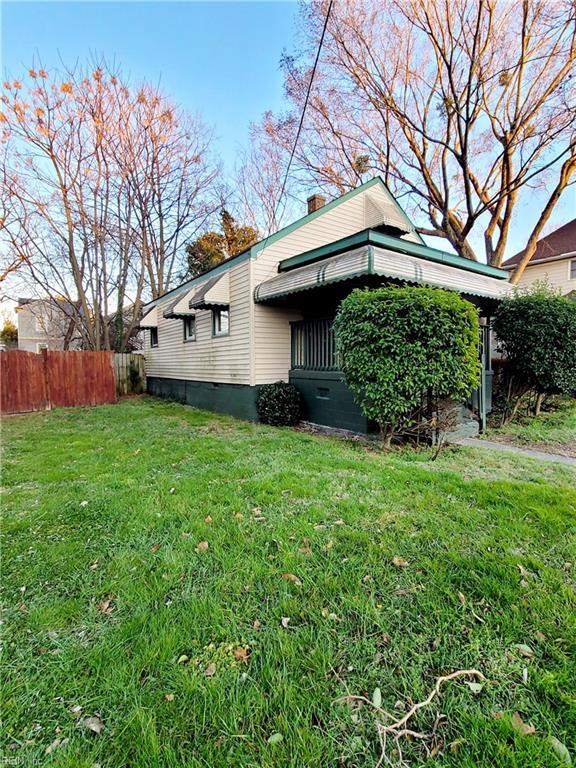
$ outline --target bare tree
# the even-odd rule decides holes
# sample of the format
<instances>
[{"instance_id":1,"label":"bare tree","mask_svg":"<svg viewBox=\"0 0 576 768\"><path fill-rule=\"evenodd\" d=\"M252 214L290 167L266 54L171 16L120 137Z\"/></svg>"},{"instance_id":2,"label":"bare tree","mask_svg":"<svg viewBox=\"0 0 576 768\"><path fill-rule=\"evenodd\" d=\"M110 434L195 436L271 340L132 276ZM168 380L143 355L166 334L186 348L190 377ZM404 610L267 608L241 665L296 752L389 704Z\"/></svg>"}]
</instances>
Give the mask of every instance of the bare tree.
<instances>
[{"instance_id":1,"label":"bare tree","mask_svg":"<svg viewBox=\"0 0 576 768\"><path fill-rule=\"evenodd\" d=\"M275 128L272 114L267 112L261 124L252 124L250 130L250 143L248 151L243 154L240 166L237 172L236 184L239 210L241 218L257 230L267 235L277 230L281 225L283 220L292 213L290 191L282 202L278 199L282 187L285 170L284 148L274 140Z\"/></svg>"},{"instance_id":2,"label":"bare tree","mask_svg":"<svg viewBox=\"0 0 576 768\"><path fill-rule=\"evenodd\" d=\"M340 193L359 184L366 174L381 173L397 197L407 196L412 215L430 222L421 232L446 238L459 254L471 259L483 257L492 265L501 266L512 227L517 226L519 208L530 201L534 219L527 237L527 252L512 278L516 283L534 251L537 240L576 170L576 95L573 75L576 55L576 5L570 0L340 0L333 8L304 130L296 152L292 184L313 183ZM295 115L299 114L310 75L309 63L326 11L326 0L316 0L304 9L303 41L298 55L284 58L285 88L293 110L273 120L266 136L286 155L293 145Z\"/></svg>"},{"instance_id":3,"label":"bare tree","mask_svg":"<svg viewBox=\"0 0 576 768\"><path fill-rule=\"evenodd\" d=\"M30 70L26 88L18 80L4 84L2 123L5 148L1 170L4 183L2 197L3 220L2 249L9 270L11 264L19 266L24 280L35 287L38 295L65 299L84 346L91 349L123 348L139 319L144 292L155 298L168 288L183 243L195 233L213 209L212 190L219 168L209 157L210 134L199 119L180 112L157 90L145 85L135 90L102 65L88 74L78 71L50 74L43 70Z\"/></svg>"}]
</instances>

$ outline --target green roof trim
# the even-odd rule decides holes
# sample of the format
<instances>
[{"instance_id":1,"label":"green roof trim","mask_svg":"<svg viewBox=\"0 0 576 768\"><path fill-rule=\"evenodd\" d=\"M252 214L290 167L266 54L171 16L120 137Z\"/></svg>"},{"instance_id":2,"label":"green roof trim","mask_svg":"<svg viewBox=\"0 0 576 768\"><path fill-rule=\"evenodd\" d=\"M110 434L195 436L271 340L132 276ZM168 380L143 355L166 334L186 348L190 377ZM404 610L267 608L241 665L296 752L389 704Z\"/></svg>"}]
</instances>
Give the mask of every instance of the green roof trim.
<instances>
[{"instance_id":1,"label":"green roof trim","mask_svg":"<svg viewBox=\"0 0 576 768\"><path fill-rule=\"evenodd\" d=\"M422 237L417 233L413 224L403 209L396 200L380 176L376 176L368 181L352 189L313 212L304 216L258 242L245 251L230 258L218 265L166 292L156 299L152 300L144 305L144 309L151 308L167 297L178 292L184 292L203 280L207 275L214 276L221 274L230 268L250 259L255 259L259 253L279 240L353 198L357 195L375 186L381 186L388 194L392 202L415 235L424 243Z\"/></svg>"},{"instance_id":2,"label":"green roof trim","mask_svg":"<svg viewBox=\"0 0 576 768\"><path fill-rule=\"evenodd\" d=\"M395 199L380 176L377 176L364 183L350 190L346 193L331 201L315 211L295 221L252 246L254 257L258 253L284 237L329 211L350 200L360 193L365 191L375 186L382 186L389 195L391 200L407 223L410 229L422 239L419 234L415 231L415 227L405 212Z\"/></svg>"},{"instance_id":3,"label":"green roof trim","mask_svg":"<svg viewBox=\"0 0 576 768\"><path fill-rule=\"evenodd\" d=\"M379 246L397 252L456 267L480 274L500 279L506 280L510 277L506 270L475 262L460 256L391 236L380 233L371 229L367 229L327 245L316 248L279 262L278 272L284 272L320 260L332 255L366 245Z\"/></svg>"}]
</instances>

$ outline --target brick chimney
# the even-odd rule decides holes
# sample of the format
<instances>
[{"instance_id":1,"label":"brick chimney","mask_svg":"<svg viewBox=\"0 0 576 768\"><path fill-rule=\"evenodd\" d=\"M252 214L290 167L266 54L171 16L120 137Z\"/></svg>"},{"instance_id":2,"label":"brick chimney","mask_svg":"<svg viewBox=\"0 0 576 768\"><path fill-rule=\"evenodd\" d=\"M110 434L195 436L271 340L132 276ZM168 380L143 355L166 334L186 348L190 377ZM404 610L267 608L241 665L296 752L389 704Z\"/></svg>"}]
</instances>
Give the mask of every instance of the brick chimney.
<instances>
[{"instance_id":1,"label":"brick chimney","mask_svg":"<svg viewBox=\"0 0 576 768\"><path fill-rule=\"evenodd\" d=\"M307 199L308 215L318 210L326 204L326 198L318 194L314 194Z\"/></svg>"}]
</instances>

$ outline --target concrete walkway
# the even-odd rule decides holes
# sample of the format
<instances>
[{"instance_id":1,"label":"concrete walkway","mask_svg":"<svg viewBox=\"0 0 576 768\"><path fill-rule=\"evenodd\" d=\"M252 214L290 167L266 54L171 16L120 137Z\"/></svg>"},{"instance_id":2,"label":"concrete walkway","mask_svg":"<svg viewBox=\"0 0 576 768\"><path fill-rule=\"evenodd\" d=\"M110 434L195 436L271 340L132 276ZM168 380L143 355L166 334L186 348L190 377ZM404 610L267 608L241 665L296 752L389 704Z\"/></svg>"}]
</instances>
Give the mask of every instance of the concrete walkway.
<instances>
[{"instance_id":1,"label":"concrete walkway","mask_svg":"<svg viewBox=\"0 0 576 768\"><path fill-rule=\"evenodd\" d=\"M471 447L503 451L530 458L539 460L556 462L574 466L576 466L576 459L568 456L529 449L519 447L505 443L475 438L464 437L453 441L454 443Z\"/></svg>"}]
</instances>

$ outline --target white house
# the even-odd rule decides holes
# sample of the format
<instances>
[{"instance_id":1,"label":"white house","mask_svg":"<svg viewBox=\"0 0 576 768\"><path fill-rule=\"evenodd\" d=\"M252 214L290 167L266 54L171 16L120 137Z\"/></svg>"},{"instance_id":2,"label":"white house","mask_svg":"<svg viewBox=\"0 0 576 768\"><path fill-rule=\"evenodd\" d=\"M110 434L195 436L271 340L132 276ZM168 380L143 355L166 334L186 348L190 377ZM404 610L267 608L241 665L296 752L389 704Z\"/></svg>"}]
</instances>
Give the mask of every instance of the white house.
<instances>
[{"instance_id":1,"label":"white house","mask_svg":"<svg viewBox=\"0 0 576 768\"><path fill-rule=\"evenodd\" d=\"M539 240L536 249L519 281L519 286L530 286L537 282L546 283L564 295L571 295L576 299L576 219L574 219ZM511 273L524 255L523 250L504 262L503 267Z\"/></svg>"},{"instance_id":2,"label":"white house","mask_svg":"<svg viewBox=\"0 0 576 768\"><path fill-rule=\"evenodd\" d=\"M253 419L257 417L255 403L259 385L281 380L294 382L303 394L308 421L365 432L369 427L343 382L337 366L332 324L338 304L354 287L373 287L384 284L426 284L456 290L479 307L486 325L498 299L509 290L508 272L425 246L416 229L379 177L373 179L327 204L318 194L308 199L309 214L198 277L188 281L146 305L141 327L147 329L145 344L148 392L201 407ZM484 348L486 362L481 391L475 402L478 417L483 417L490 404L489 352Z\"/></svg>"}]
</instances>

